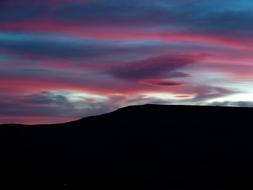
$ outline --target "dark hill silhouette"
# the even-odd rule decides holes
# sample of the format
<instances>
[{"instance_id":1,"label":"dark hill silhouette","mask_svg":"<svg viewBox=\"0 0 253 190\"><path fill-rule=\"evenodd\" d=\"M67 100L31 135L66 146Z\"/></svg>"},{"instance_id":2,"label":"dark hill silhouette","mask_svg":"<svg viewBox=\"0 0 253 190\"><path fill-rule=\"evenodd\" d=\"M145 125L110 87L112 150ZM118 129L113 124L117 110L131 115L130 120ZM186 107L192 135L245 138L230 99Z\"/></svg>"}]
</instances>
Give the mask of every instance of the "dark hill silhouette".
<instances>
[{"instance_id":1,"label":"dark hill silhouette","mask_svg":"<svg viewBox=\"0 0 253 190\"><path fill-rule=\"evenodd\" d=\"M64 124L28 126L24 125L0 125L0 148L1 154L0 171L1 175L13 179L22 177L29 179L36 177L46 176L52 179L60 177L62 181L58 187L64 189L77 189L77 184L84 187L88 184L108 186L117 184L118 189L122 189L128 186L132 188L138 185L144 186L151 185L164 185L165 189L188 189L192 188L211 189L230 189L236 187L240 189L245 189L247 185L251 184L253 168L253 142L252 123L253 109L248 108L188 106L143 105L145 106L132 106L120 109L114 112L98 116L90 117ZM68 184L63 186L63 182Z\"/></svg>"}]
</instances>

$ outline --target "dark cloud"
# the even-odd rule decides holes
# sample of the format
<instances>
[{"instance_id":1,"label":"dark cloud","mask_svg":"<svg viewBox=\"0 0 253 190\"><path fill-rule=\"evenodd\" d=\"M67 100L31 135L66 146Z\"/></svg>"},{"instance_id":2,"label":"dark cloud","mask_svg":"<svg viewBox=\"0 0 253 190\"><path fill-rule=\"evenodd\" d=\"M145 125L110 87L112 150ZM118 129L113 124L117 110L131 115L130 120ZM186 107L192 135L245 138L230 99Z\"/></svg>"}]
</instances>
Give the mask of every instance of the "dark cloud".
<instances>
[{"instance_id":1,"label":"dark cloud","mask_svg":"<svg viewBox=\"0 0 253 190\"><path fill-rule=\"evenodd\" d=\"M197 63L198 60L194 57L181 55L176 55L174 56L166 56L151 58L141 61L124 64L122 64L117 67L112 69L110 72L114 77L122 79L131 80L139 80L157 78L169 77L177 76L182 74L175 71L178 71L176 70L182 68L188 65Z\"/></svg>"},{"instance_id":2,"label":"dark cloud","mask_svg":"<svg viewBox=\"0 0 253 190\"><path fill-rule=\"evenodd\" d=\"M0 119L3 117L23 117L24 119L27 117L38 117L51 118L52 121L55 118L63 118L61 119L68 118L78 119L83 117L105 113L114 109L110 105L99 101L94 98L87 97L87 98L83 97L79 97L79 99L73 100L71 98L71 94L66 93L62 92L41 92L41 93L26 95L6 96L0 95L1 100L0 101L0 107L5 107L5 109L0 109ZM43 123L43 120L41 120L40 123Z\"/></svg>"},{"instance_id":3,"label":"dark cloud","mask_svg":"<svg viewBox=\"0 0 253 190\"><path fill-rule=\"evenodd\" d=\"M32 96L27 96L24 101L24 103L32 104L37 105L48 105L53 104L60 105L69 104L69 102L67 98L65 96L61 95L53 95L48 92L41 92L40 94L30 95Z\"/></svg>"},{"instance_id":4,"label":"dark cloud","mask_svg":"<svg viewBox=\"0 0 253 190\"><path fill-rule=\"evenodd\" d=\"M253 107L253 101L223 101L219 102L213 102L208 105L215 106L223 106L238 107Z\"/></svg>"},{"instance_id":5,"label":"dark cloud","mask_svg":"<svg viewBox=\"0 0 253 190\"><path fill-rule=\"evenodd\" d=\"M0 105L1 107L5 107L7 109L0 109L0 115L3 116L56 116L54 117L61 116L71 116L72 114L76 114L75 107L66 97L43 92L44 93L35 94L27 96L23 95L24 96L5 97L0 98L5 100L4 101L0 101Z\"/></svg>"},{"instance_id":6,"label":"dark cloud","mask_svg":"<svg viewBox=\"0 0 253 190\"><path fill-rule=\"evenodd\" d=\"M195 94L194 98L189 101L196 103L201 103L201 102L205 103L207 99L208 100L211 100L217 98L223 97L236 93L236 91L232 90L229 89L224 87L206 86L195 86L197 87L192 86L191 89Z\"/></svg>"},{"instance_id":7,"label":"dark cloud","mask_svg":"<svg viewBox=\"0 0 253 190\"><path fill-rule=\"evenodd\" d=\"M165 80L159 79L161 80L157 79L159 80L147 80L142 82L153 85L164 86L176 86L181 85L181 83L167 80Z\"/></svg>"}]
</instances>

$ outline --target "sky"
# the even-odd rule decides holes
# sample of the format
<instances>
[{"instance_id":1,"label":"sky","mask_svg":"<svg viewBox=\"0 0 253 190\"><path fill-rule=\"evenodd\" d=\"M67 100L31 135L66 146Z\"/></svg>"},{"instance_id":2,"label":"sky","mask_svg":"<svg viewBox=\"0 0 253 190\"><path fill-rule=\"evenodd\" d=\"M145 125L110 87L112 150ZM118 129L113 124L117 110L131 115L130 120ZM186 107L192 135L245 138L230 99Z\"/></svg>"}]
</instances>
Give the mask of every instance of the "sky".
<instances>
[{"instance_id":1,"label":"sky","mask_svg":"<svg viewBox=\"0 0 253 190\"><path fill-rule=\"evenodd\" d=\"M112 111L118 108L130 105L155 104L200 105L253 107L253 0L247 0L78 0L0 0L0 123L23 123L28 124L65 122L92 115L96 115Z\"/></svg>"}]
</instances>

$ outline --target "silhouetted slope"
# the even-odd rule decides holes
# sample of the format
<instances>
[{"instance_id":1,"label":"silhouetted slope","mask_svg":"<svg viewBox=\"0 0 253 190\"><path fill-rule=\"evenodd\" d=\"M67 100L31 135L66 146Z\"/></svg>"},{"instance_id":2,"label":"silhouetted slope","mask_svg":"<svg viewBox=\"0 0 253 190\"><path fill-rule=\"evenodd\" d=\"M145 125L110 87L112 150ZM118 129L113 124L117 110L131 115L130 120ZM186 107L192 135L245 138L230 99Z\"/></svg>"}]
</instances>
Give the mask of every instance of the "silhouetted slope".
<instances>
[{"instance_id":1,"label":"silhouetted slope","mask_svg":"<svg viewBox=\"0 0 253 190\"><path fill-rule=\"evenodd\" d=\"M172 106L146 105L144 106L134 106L123 108L111 113L98 116L85 118L80 120L64 124L31 126L13 125L1 125L0 130L0 145L1 157L0 174L11 177L58 176L64 177L87 176L82 179L94 180L98 183L104 180L108 183L118 183L123 186L131 184L162 184L167 185L168 189L173 188L188 189L192 187L206 189L228 189L236 185L241 188L252 180L253 164L253 144L252 121L253 108L233 108L190 106Z\"/></svg>"}]
</instances>

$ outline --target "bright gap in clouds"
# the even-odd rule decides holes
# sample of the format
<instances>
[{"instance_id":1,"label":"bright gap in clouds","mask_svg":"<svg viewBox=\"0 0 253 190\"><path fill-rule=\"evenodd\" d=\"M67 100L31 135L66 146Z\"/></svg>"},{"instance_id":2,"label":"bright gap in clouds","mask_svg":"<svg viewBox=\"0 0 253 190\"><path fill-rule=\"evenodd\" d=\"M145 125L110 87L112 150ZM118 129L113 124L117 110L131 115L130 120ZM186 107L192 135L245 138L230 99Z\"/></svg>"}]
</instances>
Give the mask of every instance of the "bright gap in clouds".
<instances>
[{"instance_id":1,"label":"bright gap in clouds","mask_svg":"<svg viewBox=\"0 0 253 190\"><path fill-rule=\"evenodd\" d=\"M108 98L104 96L100 95L99 95L88 93L83 92L79 91L51 91L50 94L52 94L54 96L58 96L58 95L66 97L69 101L74 102L79 102L87 99L91 99L95 100L99 102L100 101L102 102L108 100Z\"/></svg>"}]
</instances>

